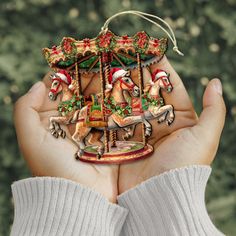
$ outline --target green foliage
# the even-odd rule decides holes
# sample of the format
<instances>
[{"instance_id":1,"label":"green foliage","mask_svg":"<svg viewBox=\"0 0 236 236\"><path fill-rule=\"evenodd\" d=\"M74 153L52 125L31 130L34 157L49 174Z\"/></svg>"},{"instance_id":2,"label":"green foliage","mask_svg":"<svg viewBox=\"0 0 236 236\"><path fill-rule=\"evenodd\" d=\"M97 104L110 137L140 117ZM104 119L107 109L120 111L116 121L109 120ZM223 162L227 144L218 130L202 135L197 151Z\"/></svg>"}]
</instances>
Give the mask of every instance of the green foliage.
<instances>
[{"instance_id":1,"label":"green foliage","mask_svg":"<svg viewBox=\"0 0 236 236\"><path fill-rule=\"evenodd\" d=\"M71 99L67 101L61 101L59 105L58 106L58 110L62 116L66 116L67 115L73 111L75 111L82 108L82 104L83 96L80 95L80 96L73 95L72 99Z\"/></svg>"},{"instance_id":2,"label":"green foliage","mask_svg":"<svg viewBox=\"0 0 236 236\"><path fill-rule=\"evenodd\" d=\"M234 223L236 219L236 161L235 157L236 149L235 141L236 137L235 127L236 109L236 86L235 73L236 61L233 57L236 51L236 17L235 13L236 7L236 0L215 1L211 0L177 0L173 1L153 0L146 1L130 0L113 1L97 0L84 1L78 0L1 0L0 9L0 131L0 235L8 235L10 226L13 219L13 210L10 185L13 181L30 176L18 149L12 118L13 105L17 98L28 90L34 82L40 80L49 69L41 53L41 48L59 44L64 36L79 38L94 37L98 34L105 19L117 12L122 10L135 9L154 14L164 18L174 28L179 44L180 49L185 53L185 57L176 56L171 50L173 45L169 45L168 55L175 68L182 78L190 94L197 111L201 111L201 100L204 87L209 79L216 77L221 78L224 88L224 95L228 111L226 123L217 157L213 165L213 172L207 188L207 201L210 214L217 226L229 235L236 235L236 228ZM155 37L163 35L160 30L134 16L121 16L110 25L115 34L128 34L132 35L141 30L145 30L150 35Z\"/></svg>"},{"instance_id":3,"label":"green foliage","mask_svg":"<svg viewBox=\"0 0 236 236\"><path fill-rule=\"evenodd\" d=\"M124 107L116 103L114 97L108 97L110 98L105 98L104 103L105 107L107 108L109 112L114 113L116 113L122 117L124 117L130 115L132 111L132 108L130 104L128 104Z\"/></svg>"}]
</instances>

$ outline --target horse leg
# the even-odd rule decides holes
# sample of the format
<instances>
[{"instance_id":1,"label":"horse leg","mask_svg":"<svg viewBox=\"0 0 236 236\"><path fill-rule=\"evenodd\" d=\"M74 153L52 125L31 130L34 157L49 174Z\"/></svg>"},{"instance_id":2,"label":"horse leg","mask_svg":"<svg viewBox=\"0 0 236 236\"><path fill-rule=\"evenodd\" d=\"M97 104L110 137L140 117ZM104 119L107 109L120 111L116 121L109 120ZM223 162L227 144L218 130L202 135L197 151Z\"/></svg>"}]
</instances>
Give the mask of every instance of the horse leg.
<instances>
[{"instance_id":1,"label":"horse leg","mask_svg":"<svg viewBox=\"0 0 236 236\"><path fill-rule=\"evenodd\" d=\"M63 117L57 116L59 117L51 117L50 120L50 125L49 129L50 129L52 134L54 135L61 136L63 138L67 137L66 136L66 132L62 129L61 130L60 124L67 124L68 119L67 117Z\"/></svg>"},{"instance_id":2,"label":"horse leg","mask_svg":"<svg viewBox=\"0 0 236 236\"><path fill-rule=\"evenodd\" d=\"M130 135L131 127L128 127L123 129L125 132L126 133L122 135L122 139L124 140L128 140L130 137Z\"/></svg>"},{"instance_id":3,"label":"horse leg","mask_svg":"<svg viewBox=\"0 0 236 236\"><path fill-rule=\"evenodd\" d=\"M147 137L147 138L151 136L152 132L152 127L150 123L145 119L144 118L143 122L145 126L145 137Z\"/></svg>"},{"instance_id":4,"label":"horse leg","mask_svg":"<svg viewBox=\"0 0 236 236\"><path fill-rule=\"evenodd\" d=\"M70 123L76 123L77 122L80 111L81 110L76 110L73 115Z\"/></svg>"},{"instance_id":5,"label":"horse leg","mask_svg":"<svg viewBox=\"0 0 236 236\"><path fill-rule=\"evenodd\" d=\"M79 149L77 153L75 154L76 158L77 159L78 159L82 156L84 152L85 146L84 140L85 138L89 133L91 129L92 128L83 125L83 122L78 122L76 125L75 133L72 136L73 141L78 145Z\"/></svg>"},{"instance_id":6,"label":"horse leg","mask_svg":"<svg viewBox=\"0 0 236 236\"><path fill-rule=\"evenodd\" d=\"M100 140L103 135L103 132L99 131L93 131L91 134L91 135L88 140L89 144L93 145L97 145L98 146L97 151L97 155L98 159L100 159L104 153L105 148L103 142Z\"/></svg>"},{"instance_id":7,"label":"horse leg","mask_svg":"<svg viewBox=\"0 0 236 236\"><path fill-rule=\"evenodd\" d=\"M127 140L132 137L133 137L135 128L137 126L133 125L132 126L123 128L124 132L125 131L127 132L122 136L123 140Z\"/></svg>"},{"instance_id":8,"label":"horse leg","mask_svg":"<svg viewBox=\"0 0 236 236\"><path fill-rule=\"evenodd\" d=\"M57 117L56 121L57 127L58 125L57 131L60 137L61 136L63 138L67 137L66 136L66 132L61 128L60 124L61 124L65 125L69 123L70 119L70 117L66 117L67 116L63 117Z\"/></svg>"},{"instance_id":9,"label":"horse leg","mask_svg":"<svg viewBox=\"0 0 236 236\"><path fill-rule=\"evenodd\" d=\"M50 117L49 122L50 123L49 128L51 132L52 135L56 138L58 138L59 135L56 129L56 122L53 120L57 117Z\"/></svg>"},{"instance_id":10,"label":"horse leg","mask_svg":"<svg viewBox=\"0 0 236 236\"><path fill-rule=\"evenodd\" d=\"M160 111L160 115L158 115L158 119L157 120L159 124L165 121L168 113L169 112L165 110L161 112Z\"/></svg>"},{"instance_id":11,"label":"horse leg","mask_svg":"<svg viewBox=\"0 0 236 236\"><path fill-rule=\"evenodd\" d=\"M175 116L174 111L174 107L171 105L165 105L169 107L166 108L168 109L168 113L167 117L166 122L168 126L172 124L174 120Z\"/></svg>"},{"instance_id":12,"label":"horse leg","mask_svg":"<svg viewBox=\"0 0 236 236\"><path fill-rule=\"evenodd\" d=\"M158 123L160 123L166 120L166 124L169 126L172 122L173 124L174 118L173 106L171 105L166 105L162 107L161 107L160 111L161 115L160 113L160 118L158 119Z\"/></svg>"},{"instance_id":13,"label":"horse leg","mask_svg":"<svg viewBox=\"0 0 236 236\"><path fill-rule=\"evenodd\" d=\"M152 113L154 117L157 117L158 121L158 123L160 123L166 120L167 125L171 125L169 124L173 123L174 117L173 106L171 105L164 105L166 106L158 107L153 109Z\"/></svg>"},{"instance_id":14,"label":"horse leg","mask_svg":"<svg viewBox=\"0 0 236 236\"><path fill-rule=\"evenodd\" d=\"M111 115L113 119L118 125L118 126L123 128L127 126L134 125L140 123L144 123L145 127L145 136L150 136L151 132L151 124L142 116L132 116L124 117L124 118L119 116L119 115L114 114L112 115Z\"/></svg>"}]
</instances>

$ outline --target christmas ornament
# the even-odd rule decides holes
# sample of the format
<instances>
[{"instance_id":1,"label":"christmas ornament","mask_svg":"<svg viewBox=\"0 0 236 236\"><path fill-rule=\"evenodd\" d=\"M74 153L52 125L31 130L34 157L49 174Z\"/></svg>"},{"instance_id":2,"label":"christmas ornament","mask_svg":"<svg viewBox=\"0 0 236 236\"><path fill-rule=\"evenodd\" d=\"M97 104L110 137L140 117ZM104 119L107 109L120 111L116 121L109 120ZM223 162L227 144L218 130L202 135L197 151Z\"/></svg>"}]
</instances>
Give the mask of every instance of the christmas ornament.
<instances>
[{"instance_id":1,"label":"christmas ornament","mask_svg":"<svg viewBox=\"0 0 236 236\"><path fill-rule=\"evenodd\" d=\"M143 31L137 33L131 37L126 35L122 36L117 36L108 29L109 22L120 15L127 14L134 14L154 24L163 30L174 44L173 50L179 54L183 55L178 49L174 33L171 28L165 21L158 17L146 13L135 11L126 11L115 14L107 20L96 38L90 39L77 40L69 37L64 37L60 45L50 48L44 48L43 53L50 67L55 71L51 77L52 81L49 97L52 100L56 100L58 93L63 94L58 109L59 116L50 117L50 130L53 136L57 138L61 137L65 138L66 134L60 125L64 125L75 124L75 130L72 135L72 139L78 147L78 151L75 155L76 159L86 162L119 164L136 160L147 157L153 153L153 147L147 142L152 132L152 127L149 121L153 119L160 123L166 121L167 126L174 122L174 110L173 106L169 104L165 104L161 94L162 89L170 93L173 88L170 81L168 73L161 69L154 71L149 82L144 85L143 72L143 67L148 68L153 63L160 61L164 55L167 49L167 38L153 38ZM86 97L81 90L81 73L99 73L101 88L99 94L90 94ZM143 142L128 141L134 134L135 125L142 123ZM132 69L138 70L138 84L134 83L136 78L132 78ZM123 140L118 140L117 131L124 130ZM169 29L170 33L162 26L150 18L157 19ZM90 133L89 144L87 138Z\"/></svg>"}]
</instances>

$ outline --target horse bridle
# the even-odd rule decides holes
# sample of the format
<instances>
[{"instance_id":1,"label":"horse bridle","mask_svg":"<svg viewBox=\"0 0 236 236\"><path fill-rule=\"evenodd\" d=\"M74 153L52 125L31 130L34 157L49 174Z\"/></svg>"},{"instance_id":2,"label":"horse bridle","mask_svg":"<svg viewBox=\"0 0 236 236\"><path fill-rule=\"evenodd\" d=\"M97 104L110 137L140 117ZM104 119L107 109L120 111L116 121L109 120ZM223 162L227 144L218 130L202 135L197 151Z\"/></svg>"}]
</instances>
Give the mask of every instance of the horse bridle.
<instances>
[{"instance_id":1,"label":"horse bridle","mask_svg":"<svg viewBox=\"0 0 236 236\"><path fill-rule=\"evenodd\" d=\"M121 88L122 84L123 84L128 87L129 91L132 91L135 86L134 82L132 85L131 85L126 82L121 78L118 79L120 83L120 87L122 90L122 86Z\"/></svg>"},{"instance_id":2,"label":"horse bridle","mask_svg":"<svg viewBox=\"0 0 236 236\"><path fill-rule=\"evenodd\" d=\"M54 95L55 94L57 93L60 86L62 82L63 81L59 78L57 77L52 79L52 84L54 81L58 81L59 82L56 88L55 89L53 88L50 89L50 93L51 91Z\"/></svg>"},{"instance_id":3,"label":"horse bridle","mask_svg":"<svg viewBox=\"0 0 236 236\"><path fill-rule=\"evenodd\" d=\"M158 79L161 80L164 86L167 87L171 86L171 85L170 81L169 81L167 76L163 76ZM163 79L163 78L167 78L167 82Z\"/></svg>"}]
</instances>

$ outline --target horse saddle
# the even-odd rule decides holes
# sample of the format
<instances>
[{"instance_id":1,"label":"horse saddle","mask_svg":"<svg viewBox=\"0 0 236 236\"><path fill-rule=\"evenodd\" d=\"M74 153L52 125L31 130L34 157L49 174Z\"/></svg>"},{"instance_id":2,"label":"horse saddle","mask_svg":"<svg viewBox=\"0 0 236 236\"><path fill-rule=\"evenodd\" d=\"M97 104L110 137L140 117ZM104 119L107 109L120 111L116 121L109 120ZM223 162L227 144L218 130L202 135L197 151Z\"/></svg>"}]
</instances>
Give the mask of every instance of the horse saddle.
<instances>
[{"instance_id":1,"label":"horse saddle","mask_svg":"<svg viewBox=\"0 0 236 236\"><path fill-rule=\"evenodd\" d=\"M92 101L87 107L87 113L85 121L87 126L92 127L103 127L107 126L107 121L106 117L103 113L101 104L98 104L98 100L96 95L91 95L92 99Z\"/></svg>"}]
</instances>

